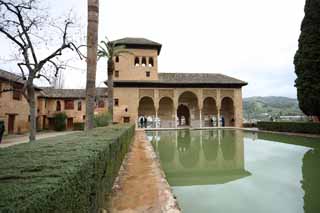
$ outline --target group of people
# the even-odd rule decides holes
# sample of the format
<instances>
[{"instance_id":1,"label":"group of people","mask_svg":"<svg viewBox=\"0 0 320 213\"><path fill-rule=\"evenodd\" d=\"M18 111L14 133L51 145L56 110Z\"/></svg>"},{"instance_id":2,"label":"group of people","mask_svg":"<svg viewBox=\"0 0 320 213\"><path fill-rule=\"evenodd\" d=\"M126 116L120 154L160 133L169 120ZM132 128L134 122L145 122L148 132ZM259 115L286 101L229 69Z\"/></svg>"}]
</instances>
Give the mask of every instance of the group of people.
<instances>
[{"instance_id":1,"label":"group of people","mask_svg":"<svg viewBox=\"0 0 320 213\"><path fill-rule=\"evenodd\" d=\"M218 126L219 121L221 126L221 127L225 127L226 123L225 125L225 119L222 115L220 119L220 120L213 117L210 118L210 125L214 126ZM233 117L230 121L230 125L233 126L234 126L235 119Z\"/></svg>"},{"instance_id":2,"label":"group of people","mask_svg":"<svg viewBox=\"0 0 320 213\"><path fill-rule=\"evenodd\" d=\"M148 123L147 117L143 116L142 116L139 118L140 128L147 128L147 121Z\"/></svg>"}]
</instances>

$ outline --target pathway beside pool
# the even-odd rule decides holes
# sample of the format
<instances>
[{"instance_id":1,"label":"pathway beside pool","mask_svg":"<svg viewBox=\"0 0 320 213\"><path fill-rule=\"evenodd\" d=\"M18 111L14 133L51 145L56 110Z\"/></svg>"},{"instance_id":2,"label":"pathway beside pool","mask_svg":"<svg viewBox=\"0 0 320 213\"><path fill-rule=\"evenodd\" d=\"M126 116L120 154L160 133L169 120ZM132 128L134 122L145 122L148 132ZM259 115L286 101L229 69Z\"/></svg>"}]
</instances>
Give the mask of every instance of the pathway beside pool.
<instances>
[{"instance_id":1,"label":"pathway beside pool","mask_svg":"<svg viewBox=\"0 0 320 213\"><path fill-rule=\"evenodd\" d=\"M158 160L151 144L149 143L143 130L138 130L136 132L134 141L128 154L123 164L118 178L115 183L111 200L111 212L115 213L136 212L164 212L177 213L181 212L173 195L169 185L166 180L163 172L161 169L159 160Z\"/></svg>"},{"instance_id":2,"label":"pathway beside pool","mask_svg":"<svg viewBox=\"0 0 320 213\"><path fill-rule=\"evenodd\" d=\"M15 135L5 136L3 139L2 143L0 144L0 148L5 148L16 145L29 142L29 134L27 133L20 135ZM37 140L42 139L59 136L78 132L80 131L65 131L63 132L45 132L37 133L36 138Z\"/></svg>"}]
</instances>

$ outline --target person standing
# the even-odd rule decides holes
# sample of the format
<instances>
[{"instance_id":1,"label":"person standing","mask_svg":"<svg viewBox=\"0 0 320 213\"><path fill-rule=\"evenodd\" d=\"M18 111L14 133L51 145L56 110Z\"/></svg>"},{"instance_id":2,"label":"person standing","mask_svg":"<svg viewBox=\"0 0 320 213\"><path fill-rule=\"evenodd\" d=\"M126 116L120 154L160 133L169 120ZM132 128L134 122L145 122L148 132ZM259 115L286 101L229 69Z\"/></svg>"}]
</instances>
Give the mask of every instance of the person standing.
<instances>
[{"instance_id":1,"label":"person standing","mask_svg":"<svg viewBox=\"0 0 320 213\"><path fill-rule=\"evenodd\" d=\"M147 121L148 123L147 117L144 116L143 120L144 118L144 128L147 128Z\"/></svg>"},{"instance_id":2,"label":"person standing","mask_svg":"<svg viewBox=\"0 0 320 213\"><path fill-rule=\"evenodd\" d=\"M4 121L0 121L0 143L1 145L3 135L5 131L5 128Z\"/></svg>"},{"instance_id":3,"label":"person standing","mask_svg":"<svg viewBox=\"0 0 320 213\"><path fill-rule=\"evenodd\" d=\"M222 127L225 127L225 120L223 116L221 119Z\"/></svg>"},{"instance_id":4,"label":"person standing","mask_svg":"<svg viewBox=\"0 0 320 213\"><path fill-rule=\"evenodd\" d=\"M142 115L139 120L140 124L140 128L143 128L144 126L144 117Z\"/></svg>"}]
</instances>

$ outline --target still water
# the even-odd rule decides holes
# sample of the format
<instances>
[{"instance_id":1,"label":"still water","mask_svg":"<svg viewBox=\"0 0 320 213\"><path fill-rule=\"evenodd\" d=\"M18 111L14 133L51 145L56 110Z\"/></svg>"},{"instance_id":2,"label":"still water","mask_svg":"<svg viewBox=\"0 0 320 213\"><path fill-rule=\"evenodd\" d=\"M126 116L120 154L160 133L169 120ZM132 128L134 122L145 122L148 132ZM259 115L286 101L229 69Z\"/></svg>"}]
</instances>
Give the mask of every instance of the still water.
<instances>
[{"instance_id":1,"label":"still water","mask_svg":"<svg viewBox=\"0 0 320 213\"><path fill-rule=\"evenodd\" d=\"M147 132L148 137L160 159L162 167L183 211L187 213L228 213L233 212L276 213L293 213L297 212L320 213L320 139L309 139L301 137L286 136L274 134L245 132L240 130L180 130L178 131L153 131Z\"/></svg>"}]
</instances>

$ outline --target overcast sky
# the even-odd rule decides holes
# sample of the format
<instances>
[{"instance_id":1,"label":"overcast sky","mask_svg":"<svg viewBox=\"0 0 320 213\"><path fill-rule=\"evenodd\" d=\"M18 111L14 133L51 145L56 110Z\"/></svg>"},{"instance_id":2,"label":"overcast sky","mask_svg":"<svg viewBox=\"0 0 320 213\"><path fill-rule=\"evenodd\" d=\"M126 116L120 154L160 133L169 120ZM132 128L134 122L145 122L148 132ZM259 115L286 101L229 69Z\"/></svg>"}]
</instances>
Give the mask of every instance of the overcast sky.
<instances>
[{"instance_id":1,"label":"overcast sky","mask_svg":"<svg viewBox=\"0 0 320 213\"><path fill-rule=\"evenodd\" d=\"M222 73L246 81L250 84L243 89L244 97L253 96L281 96L296 97L296 90L294 86L295 77L293 62L293 58L298 45L298 40L300 32L300 25L304 15L304 0L196 0L100 0L100 19L99 36L101 41L106 34L111 40L126 37L144 37L158 42L163 45L159 60L159 72L189 72ZM67 14L71 8L77 19L77 24L81 26L81 34L86 35L87 0L59 0L51 1L47 0L52 9L51 14ZM85 88L86 66L84 62L76 61L69 65L78 69L69 69L64 72L66 88ZM106 60L100 60L98 66L97 85L102 86L107 77ZM8 55L13 49L0 35L0 44L2 48L0 56ZM1 61L0 67L17 73L15 65Z\"/></svg>"}]
</instances>

